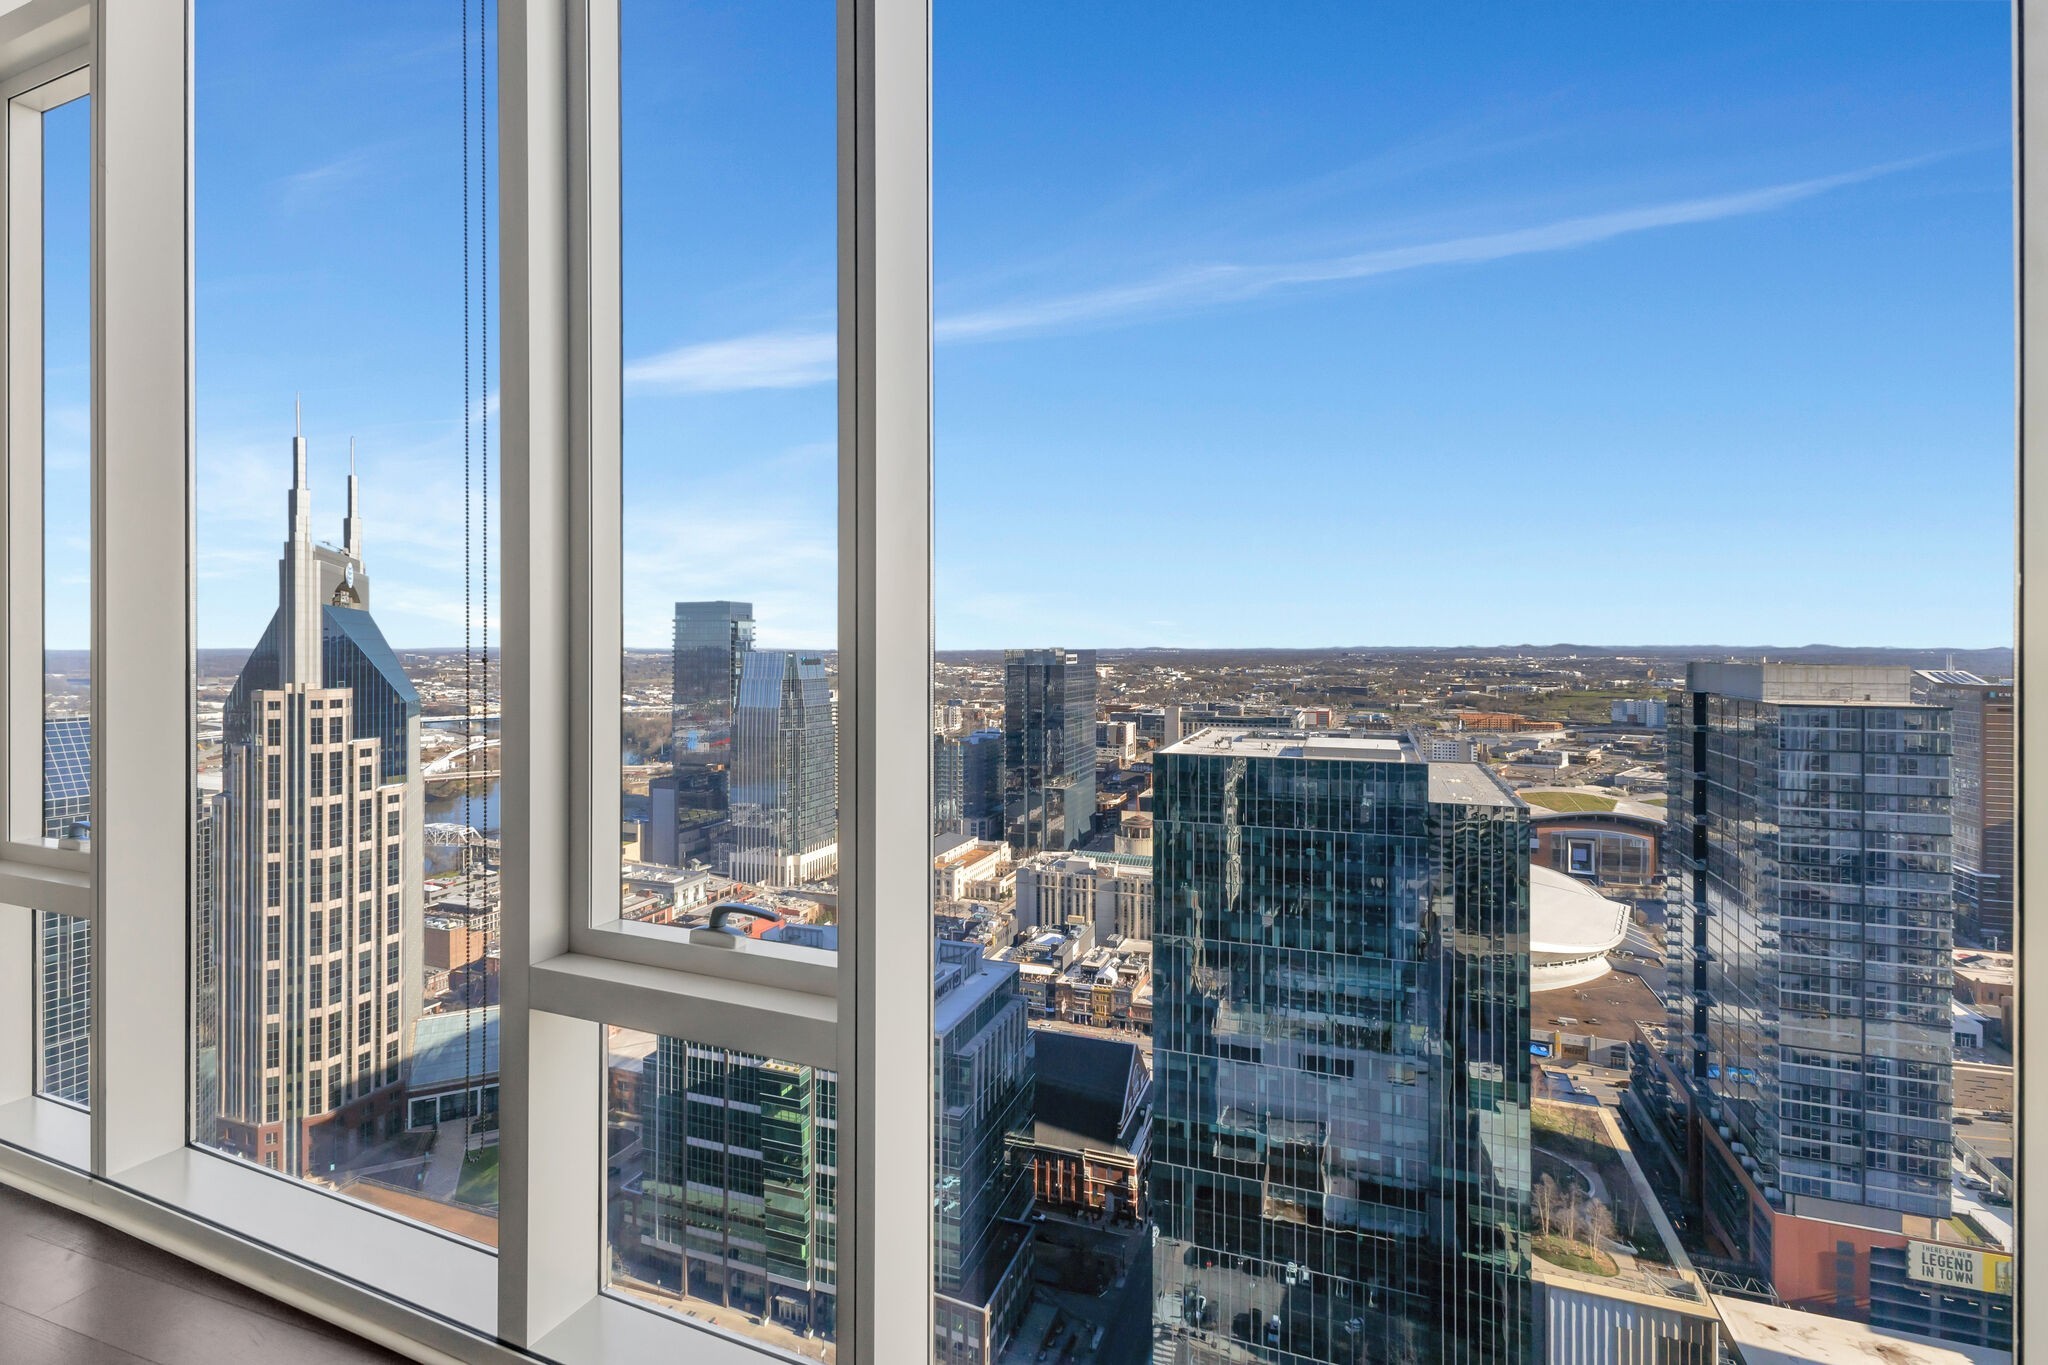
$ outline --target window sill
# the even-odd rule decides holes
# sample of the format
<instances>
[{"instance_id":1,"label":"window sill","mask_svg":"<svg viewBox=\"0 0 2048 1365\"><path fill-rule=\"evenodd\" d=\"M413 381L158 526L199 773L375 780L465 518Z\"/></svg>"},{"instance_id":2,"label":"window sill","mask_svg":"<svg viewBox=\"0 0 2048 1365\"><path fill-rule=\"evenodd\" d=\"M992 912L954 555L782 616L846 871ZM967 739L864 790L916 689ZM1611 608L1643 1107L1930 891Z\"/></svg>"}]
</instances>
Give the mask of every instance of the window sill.
<instances>
[{"instance_id":1,"label":"window sill","mask_svg":"<svg viewBox=\"0 0 2048 1365\"><path fill-rule=\"evenodd\" d=\"M40 1099L0 1106L0 1138L20 1150L0 1149L0 1181L99 1221L418 1361L511 1363L531 1359L494 1341L497 1311L497 1258L489 1251L235 1161L191 1148L166 1154L107 1182L48 1163L65 1159L16 1137L26 1133L63 1148L90 1126L86 1114Z\"/></svg>"},{"instance_id":2,"label":"window sill","mask_svg":"<svg viewBox=\"0 0 2048 1365\"><path fill-rule=\"evenodd\" d=\"M564 1365L610 1365L622 1361L688 1360L693 1365L765 1365L793 1358L770 1347L736 1338L609 1294L599 1294L536 1345L536 1353Z\"/></svg>"},{"instance_id":3,"label":"window sill","mask_svg":"<svg viewBox=\"0 0 2048 1365\"><path fill-rule=\"evenodd\" d=\"M18 1148L50 1162L84 1171L91 1166L91 1119L86 1111L60 1102L32 1096L0 1106L0 1144Z\"/></svg>"}]
</instances>

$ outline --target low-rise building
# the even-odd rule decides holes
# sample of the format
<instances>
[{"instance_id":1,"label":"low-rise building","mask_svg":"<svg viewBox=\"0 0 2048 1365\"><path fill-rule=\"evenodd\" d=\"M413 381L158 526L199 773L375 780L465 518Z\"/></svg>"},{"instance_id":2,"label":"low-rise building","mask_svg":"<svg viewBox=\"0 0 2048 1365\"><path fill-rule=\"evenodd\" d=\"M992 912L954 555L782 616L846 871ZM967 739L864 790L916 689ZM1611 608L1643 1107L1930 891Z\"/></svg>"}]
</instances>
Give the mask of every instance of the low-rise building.
<instances>
[{"instance_id":1,"label":"low-rise building","mask_svg":"<svg viewBox=\"0 0 2048 1365\"><path fill-rule=\"evenodd\" d=\"M1035 1033L1036 1115L1032 1131L1022 1144L1033 1171L1036 1206L1047 1211L1134 1225L1145 1217L1143 1198L1151 1151L1152 1079L1138 1047L1131 1042L1041 1029Z\"/></svg>"},{"instance_id":2,"label":"low-rise building","mask_svg":"<svg viewBox=\"0 0 2048 1365\"><path fill-rule=\"evenodd\" d=\"M1069 964L1060 974L1053 990L1052 1013L1063 1021L1095 1028L1150 1034L1152 1022L1152 946L1148 940L1124 939L1110 945L1095 947Z\"/></svg>"},{"instance_id":3,"label":"low-rise building","mask_svg":"<svg viewBox=\"0 0 2048 1365\"><path fill-rule=\"evenodd\" d=\"M934 856L934 898L936 902L994 901L1011 894L1015 886L1015 871L1011 851L1006 841L957 837L944 843Z\"/></svg>"}]
</instances>

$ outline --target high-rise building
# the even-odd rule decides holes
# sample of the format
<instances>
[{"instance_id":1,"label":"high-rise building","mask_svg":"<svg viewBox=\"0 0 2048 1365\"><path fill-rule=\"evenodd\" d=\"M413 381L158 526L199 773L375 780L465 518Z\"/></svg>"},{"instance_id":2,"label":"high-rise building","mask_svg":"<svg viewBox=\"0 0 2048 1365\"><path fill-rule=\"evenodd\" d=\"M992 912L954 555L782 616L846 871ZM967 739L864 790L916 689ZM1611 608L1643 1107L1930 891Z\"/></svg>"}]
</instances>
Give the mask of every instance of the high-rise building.
<instances>
[{"instance_id":1,"label":"high-rise building","mask_svg":"<svg viewBox=\"0 0 2048 1365\"><path fill-rule=\"evenodd\" d=\"M193 1083L190 1097L193 1131L211 1133L220 1116L219 1097L220 964L217 946L220 918L220 890L218 857L220 774L203 772L195 795L193 892L194 902L190 954L190 976L193 1001Z\"/></svg>"},{"instance_id":2,"label":"high-rise building","mask_svg":"<svg viewBox=\"0 0 2048 1365\"><path fill-rule=\"evenodd\" d=\"M823 658L789 651L749 651L745 653L735 716L731 786L732 851L729 868L734 879L790 887L833 875L837 864L837 749L831 697Z\"/></svg>"},{"instance_id":3,"label":"high-rise building","mask_svg":"<svg viewBox=\"0 0 2048 1365\"><path fill-rule=\"evenodd\" d=\"M935 943L933 1035L935 1202L935 1365L993 1365L1029 1303L1032 1184L1028 1145L1035 1119L1033 1043L1017 965L984 957L977 943L944 941Z\"/></svg>"},{"instance_id":4,"label":"high-rise building","mask_svg":"<svg viewBox=\"0 0 2048 1365\"><path fill-rule=\"evenodd\" d=\"M1074 848L1088 836L1095 814L1095 796L1097 671L1095 651L1052 648L1009 650L1006 654L1003 766L1005 836L1016 853Z\"/></svg>"},{"instance_id":5,"label":"high-rise building","mask_svg":"<svg viewBox=\"0 0 2048 1365\"><path fill-rule=\"evenodd\" d=\"M672 865L709 855L729 815L734 718L744 660L754 641L755 627L752 604L724 600L675 603L672 690L672 776L655 783L651 821L651 860Z\"/></svg>"},{"instance_id":6,"label":"high-rise building","mask_svg":"<svg viewBox=\"0 0 2048 1365\"><path fill-rule=\"evenodd\" d=\"M961 736L941 734L934 736L934 834L963 834L975 839L1001 839L1004 830L1002 768L1003 731L988 728Z\"/></svg>"},{"instance_id":7,"label":"high-rise building","mask_svg":"<svg viewBox=\"0 0 2048 1365\"><path fill-rule=\"evenodd\" d=\"M40 966L37 1015L42 1058L39 1088L43 1094L81 1105L87 1102L89 1078L91 924L86 920L40 911L36 917ZM91 809L91 724L88 716L46 718L43 728L42 832L45 839L77 842L89 838Z\"/></svg>"},{"instance_id":8,"label":"high-rise building","mask_svg":"<svg viewBox=\"0 0 2048 1365\"><path fill-rule=\"evenodd\" d=\"M304 439L294 436L288 534L279 567L279 607L243 668L224 708L223 789L217 802L220 1145L272 1168L302 1175L322 1171L403 1128L404 1045L420 1006L423 843L419 697L371 616L353 472L341 547L312 541Z\"/></svg>"},{"instance_id":9,"label":"high-rise building","mask_svg":"<svg viewBox=\"0 0 2048 1365\"><path fill-rule=\"evenodd\" d=\"M2013 946L2016 869L2014 835L2015 792L2014 687L2010 682L1992 683L1960 669L1918 673L1915 694L1926 702L1950 707L1953 718L1953 870L1957 911L1980 945L2008 950Z\"/></svg>"},{"instance_id":10,"label":"high-rise building","mask_svg":"<svg viewBox=\"0 0 2048 1365\"><path fill-rule=\"evenodd\" d=\"M933 831L935 835L957 831L960 824L964 785L963 745L959 738L943 733L935 733L933 739Z\"/></svg>"},{"instance_id":11,"label":"high-rise building","mask_svg":"<svg viewBox=\"0 0 2048 1365\"><path fill-rule=\"evenodd\" d=\"M659 1038L641 1105L645 1166L634 1221L641 1253L658 1261L679 1260L685 1294L768 1318L793 1331L830 1337L836 1322L838 1143L837 1080L835 1072L672 1038ZM982 957L976 944L938 944L934 985L933 1075L935 1084L937 1360L942 1365L992 1365L1028 1300L1030 1169L1022 1143L1032 1132L1032 1053L1016 966Z\"/></svg>"},{"instance_id":12,"label":"high-rise building","mask_svg":"<svg viewBox=\"0 0 2048 1365\"><path fill-rule=\"evenodd\" d=\"M46 719L43 728L43 766L42 811L43 837L54 840L89 839L91 810L91 720L86 715Z\"/></svg>"},{"instance_id":13,"label":"high-rise building","mask_svg":"<svg viewBox=\"0 0 2048 1365\"><path fill-rule=\"evenodd\" d=\"M1664 842L1670 989L1680 1003L1681 1055L1696 1119L1702 1228L1714 1250L1773 1280L1784 1300L1853 1313L1867 1296L1869 1247L1950 1214L1952 941L1950 853L1951 711L1915 702L1909 668L1693 663L1668 712L1670 834Z\"/></svg>"},{"instance_id":14,"label":"high-rise building","mask_svg":"<svg viewBox=\"0 0 2048 1365\"><path fill-rule=\"evenodd\" d=\"M830 1337L836 1320L837 1081L833 1072L665 1037L656 1040L649 1096L643 1099L645 1167L638 1221L642 1249L660 1258L680 1258L684 1292L700 1300L743 1309L797 1331Z\"/></svg>"},{"instance_id":15,"label":"high-rise building","mask_svg":"<svg viewBox=\"0 0 2048 1365\"><path fill-rule=\"evenodd\" d=\"M1426 762L1407 740L1212 728L1155 755L1155 1137L1147 1203L1159 1225L1153 1264L1158 1333L1194 1339L1236 1341L1257 1358L1285 1363L1523 1361L1531 1347L1528 828L1525 807L1482 766Z\"/></svg>"},{"instance_id":16,"label":"high-rise building","mask_svg":"<svg viewBox=\"0 0 2048 1365\"><path fill-rule=\"evenodd\" d=\"M995 729L980 729L960 738L960 816L958 831L977 839L1000 839L1004 837L1003 731Z\"/></svg>"}]
</instances>

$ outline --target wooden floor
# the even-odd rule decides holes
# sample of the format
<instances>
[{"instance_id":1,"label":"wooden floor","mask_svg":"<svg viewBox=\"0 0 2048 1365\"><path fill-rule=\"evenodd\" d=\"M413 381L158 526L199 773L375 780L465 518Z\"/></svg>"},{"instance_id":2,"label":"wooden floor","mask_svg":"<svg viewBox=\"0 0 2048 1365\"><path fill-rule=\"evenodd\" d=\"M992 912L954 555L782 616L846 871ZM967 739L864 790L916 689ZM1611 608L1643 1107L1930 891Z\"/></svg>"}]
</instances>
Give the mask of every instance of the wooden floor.
<instances>
[{"instance_id":1,"label":"wooden floor","mask_svg":"<svg viewBox=\"0 0 2048 1365\"><path fill-rule=\"evenodd\" d=\"M402 1358L95 1222L0 1186L0 1361L8 1365L359 1365Z\"/></svg>"}]
</instances>

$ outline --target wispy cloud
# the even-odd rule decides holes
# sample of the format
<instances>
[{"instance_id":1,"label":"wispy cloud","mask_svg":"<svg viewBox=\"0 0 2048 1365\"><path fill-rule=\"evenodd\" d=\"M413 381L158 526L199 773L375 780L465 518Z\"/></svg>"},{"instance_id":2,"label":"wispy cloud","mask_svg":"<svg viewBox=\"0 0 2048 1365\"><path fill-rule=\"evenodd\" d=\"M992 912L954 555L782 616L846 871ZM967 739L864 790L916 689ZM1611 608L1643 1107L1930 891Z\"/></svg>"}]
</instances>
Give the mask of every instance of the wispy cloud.
<instances>
[{"instance_id":1,"label":"wispy cloud","mask_svg":"<svg viewBox=\"0 0 2048 1365\"><path fill-rule=\"evenodd\" d=\"M1201 264L1123 284L1001 305L940 318L934 324L937 342L967 342L1121 322L1164 313L1244 302L1281 290L1349 282L1441 266L1480 264L1575 249L1645 232L1762 214L1923 163L1921 158L1747 190L1557 220L1534 226L1286 262ZM645 392L692 393L809 386L833 377L837 340L832 332L789 329L689 345L630 362L625 368L626 383Z\"/></svg>"},{"instance_id":2,"label":"wispy cloud","mask_svg":"<svg viewBox=\"0 0 2048 1365\"><path fill-rule=\"evenodd\" d=\"M324 162L284 175L276 182L280 201L288 208L304 207L325 194L361 178L376 166L382 147L366 146L348 152Z\"/></svg>"},{"instance_id":3,"label":"wispy cloud","mask_svg":"<svg viewBox=\"0 0 2048 1365\"><path fill-rule=\"evenodd\" d=\"M1482 263L1567 250L1654 230L1761 214L1915 164L1901 162L1744 191L1565 219L1535 226L1288 263L1200 265L1144 281L983 310L936 321L935 334L939 340L975 340L1112 320L1152 312L1243 301L1284 288L1353 281L1438 266Z\"/></svg>"},{"instance_id":4,"label":"wispy cloud","mask_svg":"<svg viewBox=\"0 0 2048 1365\"><path fill-rule=\"evenodd\" d=\"M807 387L831 379L836 366L836 335L828 331L784 330L680 347L625 364L623 377L628 387L678 393Z\"/></svg>"}]
</instances>

